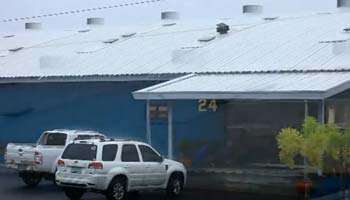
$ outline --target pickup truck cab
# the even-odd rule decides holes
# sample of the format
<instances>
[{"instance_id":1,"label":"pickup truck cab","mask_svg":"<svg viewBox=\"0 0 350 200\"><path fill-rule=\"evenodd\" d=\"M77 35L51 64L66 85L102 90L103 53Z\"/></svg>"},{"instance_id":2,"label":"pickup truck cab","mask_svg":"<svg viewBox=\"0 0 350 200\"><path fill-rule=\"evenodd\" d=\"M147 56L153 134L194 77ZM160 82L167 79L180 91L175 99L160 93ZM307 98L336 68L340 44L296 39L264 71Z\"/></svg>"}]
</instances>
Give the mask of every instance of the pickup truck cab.
<instances>
[{"instance_id":1,"label":"pickup truck cab","mask_svg":"<svg viewBox=\"0 0 350 200\"><path fill-rule=\"evenodd\" d=\"M183 164L169 159L165 159L149 145L141 142L122 140L110 140L100 140L76 141L68 145L58 161L58 169L56 173L56 182L58 186L62 187L67 197L73 200L80 199L87 190L106 194L107 200L125 200L127 192L136 192L142 190L166 190L167 196L174 197L180 195L186 181L187 172Z\"/></svg>"},{"instance_id":2,"label":"pickup truck cab","mask_svg":"<svg viewBox=\"0 0 350 200\"><path fill-rule=\"evenodd\" d=\"M5 163L7 167L13 169L18 170L19 176L23 179L24 183L30 186L34 186L38 185L43 178L53 178L57 168L57 159L62 153L66 145L67 144L76 139L106 138L105 136L97 132L90 131L70 130L65 130L56 130L46 131L41 135L36 144L20 144L10 143L7 145L4 158L5 158Z\"/></svg>"}]
</instances>

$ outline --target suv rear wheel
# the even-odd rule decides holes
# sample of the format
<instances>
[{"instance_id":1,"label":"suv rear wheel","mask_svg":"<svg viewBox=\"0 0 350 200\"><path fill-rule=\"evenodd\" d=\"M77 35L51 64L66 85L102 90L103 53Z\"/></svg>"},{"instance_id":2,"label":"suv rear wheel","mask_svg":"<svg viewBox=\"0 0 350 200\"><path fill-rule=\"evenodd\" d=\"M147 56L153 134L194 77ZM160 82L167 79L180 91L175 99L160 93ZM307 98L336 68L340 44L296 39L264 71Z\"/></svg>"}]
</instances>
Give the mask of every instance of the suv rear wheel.
<instances>
[{"instance_id":1,"label":"suv rear wheel","mask_svg":"<svg viewBox=\"0 0 350 200\"><path fill-rule=\"evenodd\" d=\"M124 179L120 178L115 178L111 183L107 191L107 193L106 195L108 200L125 200L126 198L126 192L127 194L126 187L126 182Z\"/></svg>"},{"instance_id":2,"label":"suv rear wheel","mask_svg":"<svg viewBox=\"0 0 350 200\"><path fill-rule=\"evenodd\" d=\"M166 190L167 196L173 198L181 195L183 188L184 181L183 180L182 176L178 174L173 174L169 180L168 185Z\"/></svg>"},{"instance_id":3,"label":"suv rear wheel","mask_svg":"<svg viewBox=\"0 0 350 200\"><path fill-rule=\"evenodd\" d=\"M85 193L85 189L75 188L63 188L64 191L67 197L72 200L80 200L84 194Z\"/></svg>"},{"instance_id":4,"label":"suv rear wheel","mask_svg":"<svg viewBox=\"0 0 350 200\"><path fill-rule=\"evenodd\" d=\"M28 173L24 173L20 174L20 176L25 184L30 187L34 187L38 185L41 181L42 180L42 176L40 174Z\"/></svg>"}]
</instances>

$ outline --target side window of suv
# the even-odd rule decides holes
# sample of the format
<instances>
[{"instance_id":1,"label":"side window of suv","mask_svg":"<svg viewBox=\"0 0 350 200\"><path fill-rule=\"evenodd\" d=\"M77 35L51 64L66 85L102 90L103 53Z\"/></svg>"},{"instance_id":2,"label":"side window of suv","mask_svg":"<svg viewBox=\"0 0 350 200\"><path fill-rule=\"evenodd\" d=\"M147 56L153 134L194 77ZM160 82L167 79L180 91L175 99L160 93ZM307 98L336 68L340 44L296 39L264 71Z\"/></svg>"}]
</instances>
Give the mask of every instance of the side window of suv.
<instances>
[{"instance_id":1,"label":"side window of suv","mask_svg":"<svg viewBox=\"0 0 350 200\"><path fill-rule=\"evenodd\" d=\"M113 161L115 160L118 148L118 145L105 145L103 146L102 157L102 161Z\"/></svg>"},{"instance_id":2,"label":"side window of suv","mask_svg":"<svg viewBox=\"0 0 350 200\"><path fill-rule=\"evenodd\" d=\"M121 158L122 162L138 162L140 161L139 157L138 152L135 145L123 145L122 149L122 153Z\"/></svg>"},{"instance_id":3,"label":"side window of suv","mask_svg":"<svg viewBox=\"0 0 350 200\"><path fill-rule=\"evenodd\" d=\"M154 150L147 146L143 145L139 145L139 148L141 152L142 156L144 162L161 162L163 160L162 157L157 154Z\"/></svg>"}]
</instances>

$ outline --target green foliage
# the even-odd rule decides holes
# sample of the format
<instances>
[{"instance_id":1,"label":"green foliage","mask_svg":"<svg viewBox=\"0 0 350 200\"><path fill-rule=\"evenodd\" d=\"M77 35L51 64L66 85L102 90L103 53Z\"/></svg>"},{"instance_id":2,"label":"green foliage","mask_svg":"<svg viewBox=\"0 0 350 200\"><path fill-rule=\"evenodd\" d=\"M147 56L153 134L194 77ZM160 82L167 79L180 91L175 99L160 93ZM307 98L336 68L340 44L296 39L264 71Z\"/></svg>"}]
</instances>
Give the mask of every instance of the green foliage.
<instances>
[{"instance_id":1,"label":"green foliage","mask_svg":"<svg viewBox=\"0 0 350 200\"><path fill-rule=\"evenodd\" d=\"M295 164L295 158L299 153L301 149L301 145L303 142L303 138L301 134L298 130L290 128L284 128L286 129L282 129L277 137L278 145L280 151L279 155L281 162L286 164L291 168L293 168Z\"/></svg>"},{"instance_id":2,"label":"green foliage","mask_svg":"<svg viewBox=\"0 0 350 200\"><path fill-rule=\"evenodd\" d=\"M334 124L327 124L325 125L318 123L316 119L312 117L306 117L302 126L302 135L297 130L288 128L286 129L282 129L277 137L278 146L280 150L280 161L290 167L293 167L295 163L295 158L297 155L301 155L307 159L310 165L316 169L322 169L324 164L325 157L327 156L334 160L350 164L350 125L342 134Z\"/></svg>"},{"instance_id":3,"label":"green foliage","mask_svg":"<svg viewBox=\"0 0 350 200\"><path fill-rule=\"evenodd\" d=\"M315 118L313 117L306 117L302 126L302 132L305 137L306 137L314 133L319 125L319 124Z\"/></svg>"}]
</instances>

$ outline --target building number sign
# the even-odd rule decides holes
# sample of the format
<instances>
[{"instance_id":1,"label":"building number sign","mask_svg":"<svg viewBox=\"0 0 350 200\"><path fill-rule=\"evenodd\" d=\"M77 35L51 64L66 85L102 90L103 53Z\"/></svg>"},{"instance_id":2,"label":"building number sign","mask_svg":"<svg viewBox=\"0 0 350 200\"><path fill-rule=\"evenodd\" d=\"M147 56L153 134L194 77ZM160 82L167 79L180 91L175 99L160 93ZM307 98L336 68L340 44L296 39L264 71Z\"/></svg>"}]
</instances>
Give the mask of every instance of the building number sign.
<instances>
[{"instance_id":1,"label":"building number sign","mask_svg":"<svg viewBox=\"0 0 350 200\"><path fill-rule=\"evenodd\" d=\"M216 112L218 108L216 100L210 100L204 99L200 99L198 102L198 111L200 112L204 112L211 111Z\"/></svg>"}]
</instances>

